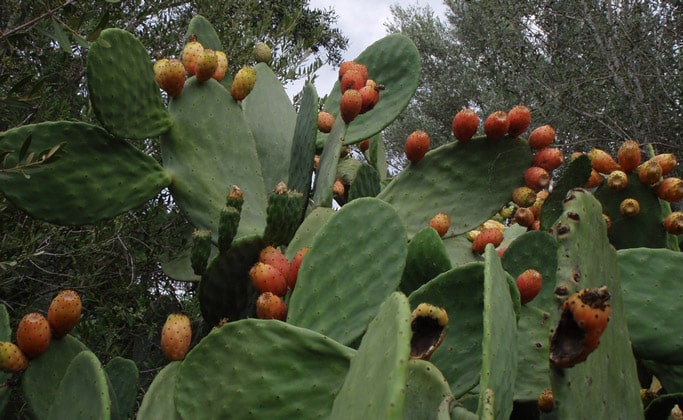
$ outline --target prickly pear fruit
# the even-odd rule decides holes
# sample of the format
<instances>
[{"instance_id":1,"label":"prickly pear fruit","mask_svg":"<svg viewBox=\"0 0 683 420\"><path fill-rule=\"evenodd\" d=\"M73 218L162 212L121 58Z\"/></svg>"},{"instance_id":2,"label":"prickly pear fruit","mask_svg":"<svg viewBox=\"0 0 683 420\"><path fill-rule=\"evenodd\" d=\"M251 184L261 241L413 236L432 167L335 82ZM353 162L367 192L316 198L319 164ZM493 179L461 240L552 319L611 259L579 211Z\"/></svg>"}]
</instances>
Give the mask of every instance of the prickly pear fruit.
<instances>
[{"instance_id":1,"label":"prickly pear fruit","mask_svg":"<svg viewBox=\"0 0 683 420\"><path fill-rule=\"evenodd\" d=\"M482 254L485 250L487 244L491 243L494 247L498 247L502 243L503 239L503 233L499 229L493 228L489 228L481 231L474 239L472 243L472 251L477 254Z\"/></svg>"},{"instance_id":2,"label":"prickly pear fruit","mask_svg":"<svg viewBox=\"0 0 683 420\"><path fill-rule=\"evenodd\" d=\"M358 91L353 89L347 89L342 95L340 102L340 113L344 121L348 124L353 121L360 112L362 107L362 97Z\"/></svg>"},{"instance_id":3,"label":"prickly pear fruit","mask_svg":"<svg viewBox=\"0 0 683 420\"><path fill-rule=\"evenodd\" d=\"M448 316L445 309L426 303L420 303L412 313L411 320L411 328L412 332L411 343L411 359L417 359L428 360L434 352L443 341L445 336L445 328L448 323Z\"/></svg>"},{"instance_id":4,"label":"prickly pear fruit","mask_svg":"<svg viewBox=\"0 0 683 420\"><path fill-rule=\"evenodd\" d=\"M671 213L664 218L663 224L666 231L670 234L675 235L679 235L683 234L683 212L677 211Z\"/></svg>"},{"instance_id":5,"label":"prickly pear fruit","mask_svg":"<svg viewBox=\"0 0 683 420\"><path fill-rule=\"evenodd\" d=\"M195 75L198 81L204 82L210 79L216 70L218 66L218 59L217 55L215 51L211 49L204 49L200 55L195 66Z\"/></svg>"},{"instance_id":6,"label":"prickly pear fruit","mask_svg":"<svg viewBox=\"0 0 683 420\"><path fill-rule=\"evenodd\" d=\"M533 166L538 166L544 169L549 172L554 170L561 166L564 161L564 156L561 150L557 148L546 147L546 148L540 150L534 154L533 161Z\"/></svg>"},{"instance_id":7,"label":"prickly pear fruit","mask_svg":"<svg viewBox=\"0 0 683 420\"><path fill-rule=\"evenodd\" d=\"M359 91L366 85L367 80L358 68L354 67L345 72L340 81L340 87L342 94L347 90L351 89Z\"/></svg>"},{"instance_id":8,"label":"prickly pear fruit","mask_svg":"<svg viewBox=\"0 0 683 420\"><path fill-rule=\"evenodd\" d=\"M409 135L404 146L405 154L408 160L415 164L419 162L429 150L430 140L429 134L422 130L417 130Z\"/></svg>"},{"instance_id":9,"label":"prickly pear fruit","mask_svg":"<svg viewBox=\"0 0 683 420\"><path fill-rule=\"evenodd\" d=\"M255 46L253 52L253 56L256 62L258 63L262 62L268 64L272 59L272 52L270 47L266 43L262 42L258 42Z\"/></svg>"},{"instance_id":10,"label":"prickly pear fruit","mask_svg":"<svg viewBox=\"0 0 683 420\"><path fill-rule=\"evenodd\" d=\"M292 290L295 286L298 278L298 273L304 258L307 253L309 249L308 247L303 247L296 253L290 262L289 266L289 270L286 277L288 287Z\"/></svg>"},{"instance_id":11,"label":"prickly pear fruit","mask_svg":"<svg viewBox=\"0 0 683 420\"><path fill-rule=\"evenodd\" d=\"M335 120L334 116L330 113L325 111L319 111L317 118L317 125L319 130L324 133L329 133L331 130Z\"/></svg>"},{"instance_id":12,"label":"prickly pear fruit","mask_svg":"<svg viewBox=\"0 0 683 420\"><path fill-rule=\"evenodd\" d=\"M662 167L660 163L652 159L650 159L637 167L638 176L641 182L647 185L653 185L657 183L661 178L663 174Z\"/></svg>"},{"instance_id":13,"label":"prickly pear fruit","mask_svg":"<svg viewBox=\"0 0 683 420\"><path fill-rule=\"evenodd\" d=\"M508 130L509 126L509 120L506 112L498 110L492 113L487 117L484 123L484 131L487 137L492 140L496 140L504 137Z\"/></svg>"},{"instance_id":14,"label":"prickly pear fruit","mask_svg":"<svg viewBox=\"0 0 683 420\"><path fill-rule=\"evenodd\" d=\"M244 66L238 71L233 80L231 87L231 94L234 100L243 100L252 90L256 82L256 71L250 67Z\"/></svg>"},{"instance_id":15,"label":"prickly pear fruit","mask_svg":"<svg viewBox=\"0 0 683 420\"><path fill-rule=\"evenodd\" d=\"M279 270L272 266L261 262L256 262L249 271L249 276L256 290L262 293L267 292L271 292L279 296L284 296L287 291L287 283L285 277Z\"/></svg>"},{"instance_id":16,"label":"prickly pear fruit","mask_svg":"<svg viewBox=\"0 0 683 420\"><path fill-rule=\"evenodd\" d=\"M283 253L278 249L272 246L268 246L261 250L259 254L259 261L263 263L271 265L277 269L285 276L288 274L290 265L287 259Z\"/></svg>"},{"instance_id":17,"label":"prickly pear fruit","mask_svg":"<svg viewBox=\"0 0 683 420\"><path fill-rule=\"evenodd\" d=\"M259 319L276 319L281 321L285 321L287 316L287 309L284 300L280 297L270 292L266 292L259 295L256 302L256 314Z\"/></svg>"},{"instance_id":18,"label":"prickly pear fruit","mask_svg":"<svg viewBox=\"0 0 683 420\"><path fill-rule=\"evenodd\" d=\"M514 221L521 226L529 228L531 227L536 219L536 216L530 207L519 207L514 214Z\"/></svg>"},{"instance_id":19,"label":"prickly pear fruit","mask_svg":"<svg viewBox=\"0 0 683 420\"><path fill-rule=\"evenodd\" d=\"M484 231L482 230L491 229L496 229L500 231L502 233L504 233L505 229L506 228L504 224L496 220L490 219L488 219L479 226L479 230Z\"/></svg>"},{"instance_id":20,"label":"prickly pear fruit","mask_svg":"<svg viewBox=\"0 0 683 420\"><path fill-rule=\"evenodd\" d=\"M359 147L361 151L361 152L365 152L368 150L369 150L370 145L370 141L369 139L365 139L359 143Z\"/></svg>"},{"instance_id":21,"label":"prickly pear fruit","mask_svg":"<svg viewBox=\"0 0 683 420\"><path fill-rule=\"evenodd\" d=\"M191 36L189 42L185 45L181 54L181 61L185 68L187 72L191 75L195 75L196 65L198 61L202 51L204 50L202 44L197 41L195 36Z\"/></svg>"},{"instance_id":22,"label":"prickly pear fruit","mask_svg":"<svg viewBox=\"0 0 683 420\"><path fill-rule=\"evenodd\" d=\"M154 63L154 67L155 79L160 88L166 92L171 97L176 97L180 95L184 86L186 79L186 70L182 63L176 59L169 59L163 58Z\"/></svg>"},{"instance_id":23,"label":"prickly pear fruit","mask_svg":"<svg viewBox=\"0 0 683 420\"><path fill-rule=\"evenodd\" d=\"M211 77L216 80L219 81L223 80L227 72L228 68L228 62L227 55L222 51L216 51L217 62L217 66L214 72Z\"/></svg>"},{"instance_id":24,"label":"prickly pear fruit","mask_svg":"<svg viewBox=\"0 0 683 420\"><path fill-rule=\"evenodd\" d=\"M627 140L619 147L617 154L617 160L622 171L628 173L636 169L641 164L642 154L638 143L633 140Z\"/></svg>"},{"instance_id":25,"label":"prickly pear fruit","mask_svg":"<svg viewBox=\"0 0 683 420\"><path fill-rule=\"evenodd\" d=\"M540 395L538 399L538 406L540 411L544 413L551 413L554 409L554 398L553 394L552 389L548 388L543 391Z\"/></svg>"},{"instance_id":26,"label":"prickly pear fruit","mask_svg":"<svg viewBox=\"0 0 683 420\"><path fill-rule=\"evenodd\" d=\"M444 236L450 228L451 222L450 216L444 213L438 213L429 220L429 226L436 230L440 237Z\"/></svg>"},{"instance_id":27,"label":"prickly pear fruit","mask_svg":"<svg viewBox=\"0 0 683 420\"><path fill-rule=\"evenodd\" d=\"M456 139L462 142L467 142L473 137L477 130L480 122L478 116L474 110L468 108L464 108L457 112L454 117L452 123L452 130Z\"/></svg>"},{"instance_id":28,"label":"prickly pear fruit","mask_svg":"<svg viewBox=\"0 0 683 420\"><path fill-rule=\"evenodd\" d=\"M602 184L604 180L603 176L597 171L596 170L591 168L591 172L590 176L585 185L584 188L595 188Z\"/></svg>"},{"instance_id":29,"label":"prickly pear fruit","mask_svg":"<svg viewBox=\"0 0 683 420\"><path fill-rule=\"evenodd\" d=\"M536 193L531 188L524 186L518 187L513 190L512 197L512 201L520 207L528 207L534 204L536 200Z\"/></svg>"},{"instance_id":30,"label":"prickly pear fruit","mask_svg":"<svg viewBox=\"0 0 683 420\"><path fill-rule=\"evenodd\" d=\"M343 77L349 70L353 70L359 72L364 80L369 80L369 75L367 67L363 64L352 61L346 61L341 64L339 70L339 78L340 82Z\"/></svg>"},{"instance_id":31,"label":"prickly pear fruit","mask_svg":"<svg viewBox=\"0 0 683 420\"><path fill-rule=\"evenodd\" d=\"M517 277L516 282L517 287L520 291L521 303L523 305L533 300L538 295L542 288L542 277L541 273L534 269L528 269L523 272Z\"/></svg>"},{"instance_id":32,"label":"prickly pear fruit","mask_svg":"<svg viewBox=\"0 0 683 420\"><path fill-rule=\"evenodd\" d=\"M46 351L49 346L51 339L51 334L49 322L42 314L33 312L25 315L20 321L17 327L16 334L16 344L29 359L36 358Z\"/></svg>"},{"instance_id":33,"label":"prickly pear fruit","mask_svg":"<svg viewBox=\"0 0 683 420\"><path fill-rule=\"evenodd\" d=\"M592 148L587 154L591 162L591 167L597 171L604 174L609 174L615 170L620 169L619 164L615 161L613 157L603 150L596 148Z\"/></svg>"},{"instance_id":34,"label":"prickly pear fruit","mask_svg":"<svg viewBox=\"0 0 683 420\"><path fill-rule=\"evenodd\" d=\"M666 153L660 154L654 156L649 160L659 163L662 169L662 176L666 176L668 174L676 167L677 163L677 159L675 155L671 153Z\"/></svg>"},{"instance_id":35,"label":"prickly pear fruit","mask_svg":"<svg viewBox=\"0 0 683 420\"><path fill-rule=\"evenodd\" d=\"M202 275L206 269L211 251L211 231L203 229L199 230L195 229L193 233L193 243L191 253L191 265L196 275Z\"/></svg>"},{"instance_id":36,"label":"prickly pear fruit","mask_svg":"<svg viewBox=\"0 0 683 420\"><path fill-rule=\"evenodd\" d=\"M168 360L173 361L178 361L183 360L190 347L192 335L190 320L188 316L183 314L170 314L167 319L162 329L161 338L161 349Z\"/></svg>"},{"instance_id":37,"label":"prickly pear fruit","mask_svg":"<svg viewBox=\"0 0 683 420\"><path fill-rule=\"evenodd\" d=\"M550 360L556 367L568 368L585 361L589 354L597 348L601 336L608 324L611 308L608 302L610 295L605 286L598 288L592 288L584 289L572 295L563 303L561 317L557 327L551 338L550 351Z\"/></svg>"},{"instance_id":38,"label":"prickly pear fruit","mask_svg":"<svg viewBox=\"0 0 683 420\"><path fill-rule=\"evenodd\" d=\"M555 139L556 133L553 127L549 125L544 125L534 129L529 136L528 141L531 148L539 150L551 145Z\"/></svg>"},{"instance_id":39,"label":"prickly pear fruit","mask_svg":"<svg viewBox=\"0 0 683 420\"><path fill-rule=\"evenodd\" d=\"M680 201L683 197L683 182L680 178L674 177L667 177L662 180L655 188L656 195L663 200L670 202L675 202Z\"/></svg>"},{"instance_id":40,"label":"prickly pear fruit","mask_svg":"<svg viewBox=\"0 0 683 420\"><path fill-rule=\"evenodd\" d=\"M508 134L511 136L518 136L525 132L529 128L531 121L531 110L527 107L523 105L518 105L513 107L510 111L508 111L507 117L509 121Z\"/></svg>"},{"instance_id":41,"label":"prickly pear fruit","mask_svg":"<svg viewBox=\"0 0 683 420\"><path fill-rule=\"evenodd\" d=\"M526 170L524 174L524 178L525 186L535 191L541 190L548 186L550 180L550 176L548 172L544 169L540 167L536 166L532 166Z\"/></svg>"},{"instance_id":42,"label":"prickly pear fruit","mask_svg":"<svg viewBox=\"0 0 683 420\"><path fill-rule=\"evenodd\" d=\"M608 175L607 179L607 183L608 187L614 190L619 191L625 189L628 185L628 176L624 171L620 170L616 170Z\"/></svg>"},{"instance_id":43,"label":"prickly pear fruit","mask_svg":"<svg viewBox=\"0 0 683 420\"><path fill-rule=\"evenodd\" d=\"M20 373L28 367L28 360L26 356L16 344L9 342L0 342L0 371L8 373Z\"/></svg>"},{"instance_id":44,"label":"prickly pear fruit","mask_svg":"<svg viewBox=\"0 0 683 420\"><path fill-rule=\"evenodd\" d=\"M632 218L636 216L640 213L640 204L636 199L632 198L625 198L620 204L620 212L623 216L628 218Z\"/></svg>"},{"instance_id":45,"label":"prickly pear fruit","mask_svg":"<svg viewBox=\"0 0 683 420\"><path fill-rule=\"evenodd\" d=\"M346 188L341 180L337 179L333 184L333 193L334 197L339 198L337 199L343 198L346 190Z\"/></svg>"},{"instance_id":46,"label":"prickly pear fruit","mask_svg":"<svg viewBox=\"0 0 683 420\"><path fill-rule=\"evenodd\" d=\"M372 85L370 80L368 80L367 84L359 90L362 100L362 104L360 113L363 114L371 110L378 103L380 95L379 94L379 90L374 83Z\"/></svg>"},{"instance_id":47,"label":"prickly pear fruit","mask_svg":"<svg viewBox=\"0 0 683 420\"><path fill-rule=\"evenodd\" d=\"M51 329L52 335L56 338L60 338L71 332L80 319L82 308L82 304L80 296L73 290L63 290L58 295L53 298L49 307L47 319Z\"/></svg>"}]
</instances>

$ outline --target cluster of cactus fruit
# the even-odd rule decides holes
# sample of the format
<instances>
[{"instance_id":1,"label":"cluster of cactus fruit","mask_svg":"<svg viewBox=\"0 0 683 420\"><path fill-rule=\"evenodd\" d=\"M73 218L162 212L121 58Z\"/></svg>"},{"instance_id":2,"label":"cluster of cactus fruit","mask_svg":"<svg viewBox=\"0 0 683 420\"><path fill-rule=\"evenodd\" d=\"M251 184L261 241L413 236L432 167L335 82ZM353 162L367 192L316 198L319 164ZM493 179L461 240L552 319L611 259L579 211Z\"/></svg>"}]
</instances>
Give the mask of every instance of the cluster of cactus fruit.
<instances>
[{"instance_id":1,"label":"cluster of cactus fruit","mask_svg":"<svg viewBox=\"0 0 683 420\"><path fill-rule=\"evenodd\" d=\"M532 112L524 105L492 113L482 124L472 108L457 112L453 120L454 141L429 151L429 134L418 129L406 141L407 168L390 179L380 132L403 112L420 80L420 59L415 45L403 35L391 35L371 45L347 67L320 110L315 87L306 83L297 112L265 59L254 65L248 97L231 94L238 77L204 78L182 66L182 89L158 83L147 51L131 33L107 28L91 46L87 60L88 92L100 126L63 121L19 127L0 134L0 145L8 150L6 164L20 166L23 148L40 151L64 144L55 159L20 173L3 172L2 194L35 217L62 224L87 224L134 209L167 187L194 230L191 248L162 263L169 277L196 283L205 330L192 346L189 318L172 313L163 328L161 347L170 361L153 380L137 412L137 418L486 418L507 419L515 409L534 419L548 412L556 418L651 418L676 406L683 391L683 337L678 321L660 313L680 313L681 219L668 205L681 194L681 182L665 177L676 163L635 142L625 142L617 162L606 165L605 154L594 151L564 160L552 127L543 124L530 131ZM31 362L23 374L22 390L35 417L75 418L86 412L97 418L127 417L137 372L125 358L102 367L82 343L68 335ZM196 16L187 31L204 50L223 51L221 41L206 18ZM644 404L635 361L656 377L664 387ZM163 166L125 141L131 139L159 138ZM1 308L0 340L9 340L5 308ZM638 203L639 211L621 209L629 199ZM359 154L342 152L358 144ZM362 90L373 100L364 106ZM158 87L167 91L167 107ZM652 157L640 164L640 152Z\"/></svg>"}]
</instances>

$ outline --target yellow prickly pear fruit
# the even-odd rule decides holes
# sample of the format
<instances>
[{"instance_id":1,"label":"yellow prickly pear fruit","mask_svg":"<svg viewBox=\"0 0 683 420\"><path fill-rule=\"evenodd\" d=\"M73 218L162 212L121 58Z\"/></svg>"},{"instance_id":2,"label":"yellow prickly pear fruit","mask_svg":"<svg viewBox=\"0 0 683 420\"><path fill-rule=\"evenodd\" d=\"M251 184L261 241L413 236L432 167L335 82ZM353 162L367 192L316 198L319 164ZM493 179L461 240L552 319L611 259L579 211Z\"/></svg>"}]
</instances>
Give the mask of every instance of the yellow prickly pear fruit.
<instances>
[{"instance_id":1,"label":"yellow prickly pear fruit","mask_svg":"<svg viewBox=\"0 0 683 420\"><path fill-rule=\"evenodd\" d=\"M240 69L235 76L231 88L231 94L234 100L243 100L250 93L254 86L256 81L256 72L253 68L245 66Z\"/></svg>"}]
</instances>

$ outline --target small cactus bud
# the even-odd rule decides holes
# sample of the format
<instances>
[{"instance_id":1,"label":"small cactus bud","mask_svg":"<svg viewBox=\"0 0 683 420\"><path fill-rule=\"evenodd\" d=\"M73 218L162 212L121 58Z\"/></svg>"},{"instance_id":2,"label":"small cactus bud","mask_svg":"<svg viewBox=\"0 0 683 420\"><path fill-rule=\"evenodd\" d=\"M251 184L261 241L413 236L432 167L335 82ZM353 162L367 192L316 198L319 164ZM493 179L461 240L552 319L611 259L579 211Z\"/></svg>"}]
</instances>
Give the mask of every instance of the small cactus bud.
<instances>
[{"instance_id":1,"label":"small cactus bud","mask_svg":"<svg viewBox=\"0 0 683 420\"><path fill-rule=\"evenodd\" d=\"M628 178L627 174L623 171L619 170L615 170L607 176L607 183L608 187L616 191L620 191L624 189L628 186Z\"/></svg>"},{"instance_id":2,"label":"small cactus bud","mask_svg":"<svg viewBox=\"0 0 683 420\"><path fill-rule=\"evenodd\" d=\"M226 207L233 207L239 211L237 212L241 212L244 199L242 190L237 186L233 185L230 192L226 195Z\"/></svg>"},{"instance_id":3,"label":"small cactus bud","mask_svg":"<svg viewBox=\"0 0 683 420\"><path fill-rule=\"evenodd\" d=\"M553 394L552 389L548 388L541 393L538 399L538 406L540 411L544 413L551 413L554 409L554 398Z\"/></svg>"}]
</instances>

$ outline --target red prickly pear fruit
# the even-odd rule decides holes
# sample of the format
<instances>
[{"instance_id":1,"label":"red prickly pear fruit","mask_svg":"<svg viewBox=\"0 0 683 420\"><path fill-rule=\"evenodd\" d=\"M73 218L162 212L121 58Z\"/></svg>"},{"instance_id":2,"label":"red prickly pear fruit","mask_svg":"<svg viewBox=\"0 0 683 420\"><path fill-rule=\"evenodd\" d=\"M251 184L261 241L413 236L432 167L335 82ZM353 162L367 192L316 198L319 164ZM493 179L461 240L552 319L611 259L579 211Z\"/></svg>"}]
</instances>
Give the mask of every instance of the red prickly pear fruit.
<instances>
[{"instance_id":1,"label":"red prickly pear fruit","mask_svg":"<svg viewBox=\"0 0 683 420\"><path fill-rule=\"evenodd\" d=\"M204 82L210 79L216 70L218 66L218 59L217 55L215 51L211 49L204 49L200 55L195 66L195 76L199 82Z\"/></svg>"},{"instance_id":2,"label":"red prickly pear fruit","mask_svg":"<svg viewBox=\"0 0 683 420\"><path fill-rule=\"evenodd\" d=\"M604 180L603 176L597 171L596 170L591 168L591 174L584 187L587 188L595 188L602 184Z\"/></svg>"},{"instance_id":3,"label":"red prickly pear fruit","mask_svg":"<svg viewBox=\"0 0 683 420\"><path fill-rule=\"evenodd\" d=\"M666 232L672 235L679 235L683 234L683 212L677 211L671 213L664 218L663 224Z\"/></svg>"},{"instance_id":4,"label":"red prickly pear fruit","mask_svg":"<svg viewBox=\"0 0 683 420\"><path fill-rule=\"evenodd\" d=\"M261 250L259 254L259 261L263 263L271 265L277 269L285 276L289 273L289 263L283 252L272 246L268 246Z\"/></svg>"},{"instance_id":5,"label":"red prickly pear fruit","mask_svg":"<svg viewBox=\"0 0 683 420\"><path fill-rule=\"evenodd\" d=\"M358 91L351 89L347 89L342 95L340 102L340 113L344 121L348 124L354 120L359 114L361 110L362 106L362 97Z\"/></svg>"},{"instance_id":6,"label":"red prickly pear fruit","mask_svg":"<svg viewBox=\"0 0 683 420\"><path fill-rule=\"evenodd\" d=\"M258 63L262 62L268 64L272 59L272 52L270 47L266 43L262 42L258 42L254 47L253 54L254 60Z\"/></svg>"},{"instance_id":7,"label":"red prickly pear fruit","mask_svg":"<svg viewBox=\"0 0 683 420\"><path fill-rule=\"evenodd\" d=\"M429 226L433 228L439 235L441 238L445 235L450 228L451 222L450 216L444 213L438 213L429 220Z\"/></svg>"},{"instance_id":8,"label":"red prickly pear fruit","mask_svg":"<svg viewBox=\"0 0 683 420\"><path fill-rule=\"evenodd\" d=\"M536 219L534 212L528 207L519 207L516 211L514 215L514 221L521 226L529 228L531 227Z\"/></svg>"},{"instance_id":9,"label":"red prickly pear fruit","mask_svg":"<svg viewBox=\"0 0 683 420\"><path fill-rule=\"evenodd\" d=\"M231 95L234 100L243 100L250 93L254 86L256 81L256 72L253 68L245 66L240 69L235 76L235 77L231 86Z\"/></svg>"},{"instance_id":10,"label":"red prickly pear fruit","mask_svg":"<svg viewBox=\"0 0 683 420\"><path fill-rule=\"evenodd\" d=\"M196 69L196 65L202 52L204 49L201 43L195 40L191 37L190 41L185 45L181 54L181 61L185 68L187 72L191 75L195 75Z\"/></svg>"},{"instance_id":11,"label":"red prickly pear fruit","mask_svg":"<svg viewBox=\"0 0 683 420\"><path fill-rule=\"evenodd\" d=\"M620 204L620 212L624 217L628 218L632 218L636 216L640 213L640 206L639 202L635 199L631 198L625 198Z\"/></svg>"},{"instance_id":12,"label":"red prickly pear fruit","mask_svg":"<svg viewBox=\"0 0 683 420\"><path fill-rule=\"evenodd\" d=\"M284 296L287 291L287 282L284 275L276 268L268 264L257 262L252 267L249 272L249 276L256 290L262 293L267 292L271 292L279 296Z\"/></svg>"},{"instance_id":13,"label":"red prickly pear fruit","mask_svg":"<svg viewBox=\"0 0 683 420\"><path fill-rule=\"evenodd\" d=\"M256 314L259 319L274 319L282 321L285 321L287 316L287 309L284 300L280 297L270 292L266 292L259 295L256 302Z\"/></svg>"},{"instance_id":14,"label":"red prickly pear fruit","mask_svg":"<svg viewBox=\"0 0 683 420\"><path fill-rule=\"evenodd\" d=\"M655 188L656 195L663 200L670 202L675 202L679 201L683 199L683 182L680 178L674 177L669 177L663 179Z\"/></svg>"},{"instance_id":15,"label":"red prickly pear fruit","mask_svg":"<svg viewBox=\"0 0 683 420\"><path fill-rule=\"evenodd\" d=\"M541 190L547 187L550 181L550 176L548 172L544 169L536 166L532 166L526 170L524 174L524 178L525 186L535 191Z\"/></svg>"},{"instance_id":16,"label":"red prickly pear fruit","mask_svg":"<svg viewBox=\"0 0 683 420\"><path fill-rule=\"evenodd\" d=\"M554 170L561 166L564 161L564 156L561 150L557 148L545 148L535 153L533 159L533 166L538 166L544 169L549 172Z\"/></svg>"},{"instance_id":17,"label":"red prickly pear fruit","mask_svg":"<svg viewBox=\"0 0 683 420\"><path fill-rule=\"evenodd\" d=\"M484 132L489 139L493 140L497 140L505 136L508 130L509 126L509 120L506 112L498 110L492 113L487 117L484 123Z\"/></svg>"},{"instance_id":18,"label":"red prickly pear fruit","mask_svg":"<svg viewBox=\"0 0 683 420\"><path fill-rule=\"evenodd\" d=\"M28 360L26 356L16 344L9 342L0 342L0 371L8 373L20 373L28 367Z\"/></svg>"},{"instance_id":19,"label":"red prickly pear fruit","mask_svg":"<svg viewBox=\"0 0 683 420\"><path fill-rule=\"evenodd\" d=\"M592 148L587 154L591 162L591 167L601 173L605 174L609 174L616 170L620 170L619 164L615 161L613 157L603 150L596 148Z\"/></svg>"},{"instance_id":20,"label":"red prickly pear fruit","mask_svg":"<svg viewBox=\"0 0 683 420\"><path fill-rule=\"evenodd\" d=\"M371 85L366 84L359 90L362 100L362 104L360 113L362 114L372 110L379 100L379 90Z\"/></svg>"},{"instance_id":21,"label":"red prickly pear fruit","mask_svg":"<svg viewBox=\"0 0 683 420\"><path fill-rule=\"evenodd\" d=\"M341 80L343 76L348 70L352 68L356 65L355 61L344 61L346 62L342 62L339 68L338 75L338 79Z\"/></svg>"},{"instance_id":22,"label":"red prickly pear fruit","mask_svg":"<svg viewBox=\"0 0 683 420\"><path fill-rule=\"evenodd\" d=\"M179 60L175 59L164 59L158 60L154 65L155 79L162 90L164 90L171 97L175 97L179 96L183 89L186 78L186 73L185 68Z\"/></svg>"},{"instance_id":23,"label":"red prickly pear fruit","mask_svg":"<svg viewBox=\"0 0 683 420\"><path fill-rule=\"evenodd\" d=\"M407 137L404 147L405 154L407 158L411 163L416 164L422 159L429 149L430 139L429 134L422 130L416 130Z\"/></svg>"},{"instance_id":24,"label":"red prickly pear fruit","mask_svg":"<svg viewBox=\"0 0 683 420\"><path fill-rule=\"evenodd\" d=\"M538 295L542 288L542 277L541 273L534 269L527 269L516 278L516 285L520 292L521 304L523 305L533 300Z\"/></svg>"},{"instance_id":25,"label":"red prickly pear fruit","mask_svg":"<svg viewBox=\"0 0 683 420\"><path fill-rule=\"evenodd\" d=\"M290 262L290 267L286 278L288 286L291 290L295 287L298 277L299 270L305 256L308 252L309 248L307 247L303 247L296 253Z\"/></svg>"},{"instance_id":26,"label":"red prickly pear fruit","mask_svg":"<svg viewBox=\"0 0 683 420\"><path fill-rule=\"evenodd\" d=\"M633 140L627 140L619 147L617 154L617 160L622 171L628 173L636 169L641 164L642 154L638 143Z\"/></svg>"},{"instance_id":27,"label":"red prickly pear fruit","mask_svg":"<svg viewBox=\"0 0 683 420\"><path fill-rule=\"evenodd\" d=\"M227 55L222 51L216 51L217 62L217 66L214 72L211 77L218 81L222 81L227 73L228 67L228 62Z\"/></svg>"},{"instance_id":28,"label":"red prickly pear fruit","mask_svg":"<svg viewBox=\"0 0 683 420\"><path fill-rule=\"evenodd\" d=\"M473 137L477 130L480 122L478 116L474 110L468 108L464 108L456 113L452 122L452 130L455 137L458 141L465 142L469 141Z\"/></svg>"},{"instance_id":29,"label":"red prickly pear fruit","mask_svg":"<svg viewBox=\"0 0 683 420\"><path fill-rule=\"evenodd\" d=\"M474 239L472 243L472 251L477 254L482 254L485 250L487 244L491 243L494 247L498 247L502 243L503 239L503 233L499 229L495 228L489 228L481 231Z\"/></svg>"},{"instance_id":30,"label":"red prickly pear fruit","mask_svg":"<svg viewBox=\"0 0 683 420\"><path fill-rule=\"evenodd\" d=\"M318 113L317 122L318 128L321 132L325 133L329 133L331 130L335 120L335 117L330 113L325 111L321 111Z\"/></svg>"},{"instance_id":31,"label":"red prickly pear fruit","mask_svg":"<svg viewBox=\"0 0 683 420\"><path fill-rule=\"evenodd\" d=\"M333 185L333 195L336 197L340 198L344 196L346 188L341 180L336 180Z\"/></svg>"},{"instance_id":32,"label":"red prickly pear fruit","mask_svg":"<svg viewBox=\"0 0 683 420\"><path fill-rule=\"evenodd\" d=\"M524 186L522 187L518 187L513 190L512 197L512 201L520 207L528 207L533 205L536 200L536 193L529 187Z\"/></svg>"},{"instance_id":33,"label":"red prickly pear fruit","mask_svg":"<svg viewBox=\"0 0 683 420\"><path fill-rule=\"evenodd\" d=\"M509 123L507 134L514 137L518 136L527 131L530 125L531 121L531 110L527 107L523 105L517 105L508 112L507 116Z\"/></svg>"},{"instance_id":34,"label":"red prickly pear fruit","mask_svg":"<svg viewBox=\"0 0 683 420\"><path fill-rule=\"evenodd\" d=\"M51 329L52 335L56 338L60 338L71 332L78 322L81 316L82 308L82 303L79 294L72 290L63 290L56 296L52 300L48 310L47 319Z\"/></svg>"},{"instance_id":35,"label":"red prickly pear fruit","mask_svg":"<svg viewBox=\"0 0 683 420\"><path fill-rule=\"evenodd\" d=\"M51 334L49 322L42 314L33 312L26 315L22 318L17 327L16 336L17 345L28 358L32 359L37 357L44 353L48 348L51 340Z\"/></svg>"},{"instance_id":36,"label":"red prickly pear fruit","mask_svg":"<svg viewBox=\"0 0 683 420\"><path fill-rule=\"evenodd\" d=\"M530 134L528 139L530 147L537 150L543 149L551 145L555 139L556 133L554 129L551 125L544 125L534 129Z\"/></svg>"},{"instance_id":37,"label":"red prickly pear fruit","mask_svg":"<svg viewBox=\"0 0 683 420\"><path fill-rule=\"evenodd\" d=\"M361 141L359 145L361 152L366 152L368 149L369 151L370 144L370 140L368 139L364 139L366 140Z\"/></svg>"},{"instance_id":38,"label":"red prickly pear fruit","mask_svg":"<svg viewBox=\"0 0 683 420\"><path fill-rule=\"evenodd\" d=\"M162 329L160 342L162 351L168 360L173 361L179 361L184 359L190 347L191 343L192 333L190 320L188 316L183 314L169 314Z\"/></svg>"},{"instance_id":39,"label":"red prickly pear fruit","mask_svg":"<svg viewBox=\"0 0 683 420\"><path fill-rule=\"evenodd\" d=\"M367 81L361 72L357 67L353 67L344 73L340 81L340 88L342 93L349 89L358 90L358 91L365 86Z\"/></svg>"},{"instance_id":40,"label":"red prickly pear fruit","mask_svg":"<svg viewBox=\"0 0 683 420\"><path fill-rule=\"evenodd\" d=\"M616 191L620 191L624 189L628 186L628 175L624 171L616 170L608 175L607 179L607 183L608 187Z\"/></svg>"},{"instance_id":41,"label":"red prickly pear fruit","mask_svg":"<svg viewBox=\"0 0 683 420\"><path fill-rule=\"evenodd\" d=\"M671 153L660 154L656 155L649 160L659 163L662 169L662 176L666 176L668 174L676 167L677 163L677 159L675 155Z\"/></svg>"},{"instance_id":42,"label":"red prickly pear fruit","mask_svg":"<svg viewBox=\"0 0 683 420\"><path fill-rule=\"evenodd\" d=\"M647 185L653 185L660 181L663 171L660 163L654 160L650 159L637 167L638 176L641 182Z\"/></svg>"}]
</instances>

